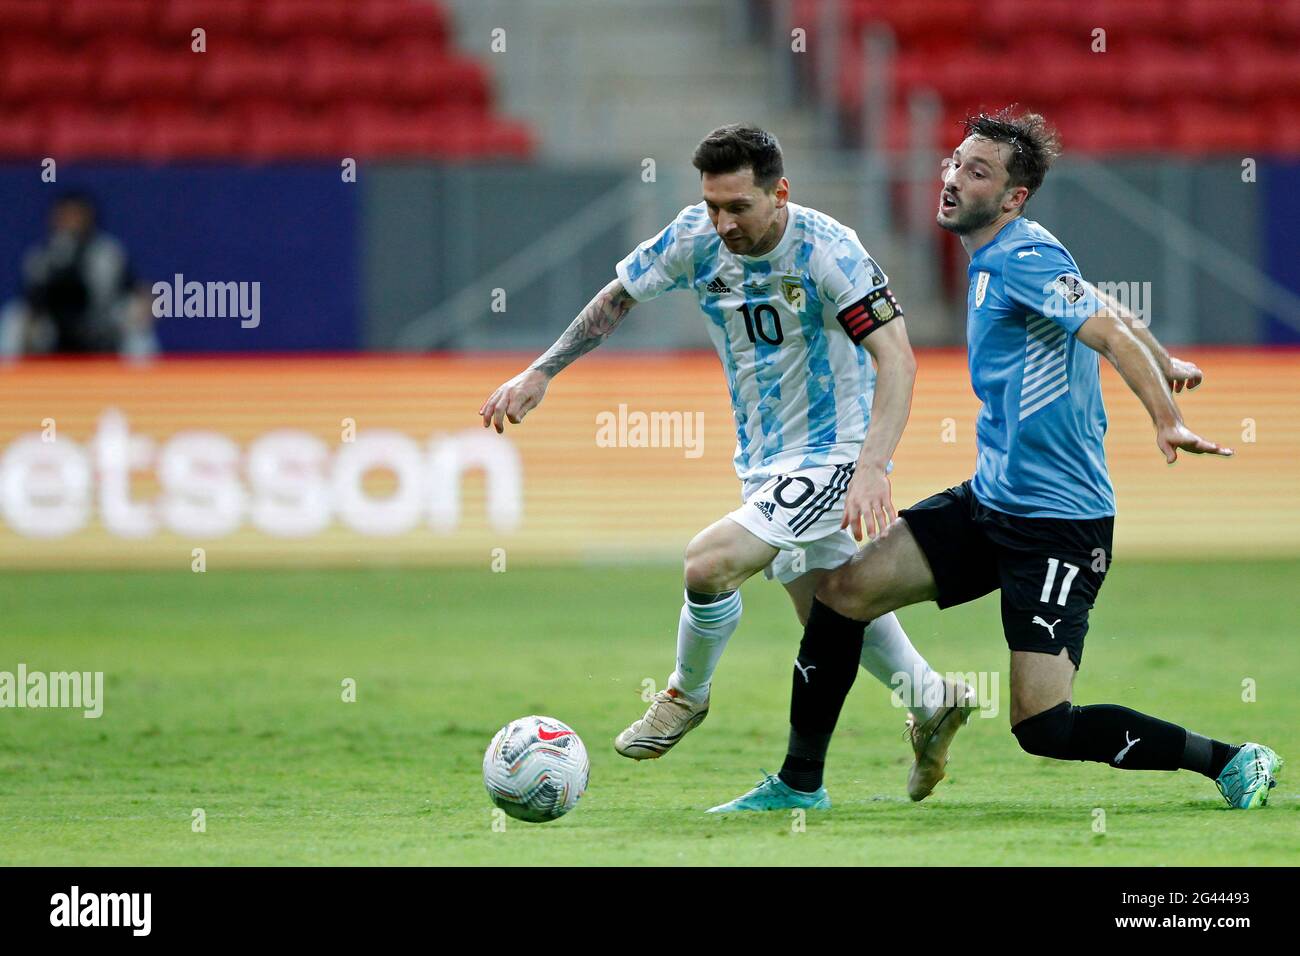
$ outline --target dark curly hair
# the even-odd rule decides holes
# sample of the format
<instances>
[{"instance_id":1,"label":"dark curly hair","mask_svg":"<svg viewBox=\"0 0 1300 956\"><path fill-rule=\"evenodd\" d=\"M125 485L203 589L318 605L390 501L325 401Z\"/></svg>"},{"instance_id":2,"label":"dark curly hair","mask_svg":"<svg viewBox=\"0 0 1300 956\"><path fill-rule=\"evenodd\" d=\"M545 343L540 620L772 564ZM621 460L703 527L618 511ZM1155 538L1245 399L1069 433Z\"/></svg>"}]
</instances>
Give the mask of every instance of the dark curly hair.
<instances>
[{"instance_id":1,"label":"dark curly hair","mask_svg":"<svg viewBox=\"0 0 1300 956\"><path fill-rule=\"evenodd\" d=\"M972 135L1011 146L1011 154L1006 164L1009 175L1009 184L1013 187L1024 186L1028 188L1030 197L1040 187L1048 170L1061 151L1059 134L1040 114L1029 112L1016 115L1014 104L992 113L983 112L966 117L963 123L966 137Z\"/></svg>"},{"instance_id":2,"label":"dark curly hair","mask_svg":"<svg viewBox=\"0 0 1300 956\"><path fill-rule=\"evenodd\" d=\"M779 143L774 135L757 127L731 123L713 130L696 147L692 160L693 166L702 173L721 174L731 173L747 168L752 170L754 181L760 188L770 191L784 174L783 156Z\"/></svg>"}]
</instances>

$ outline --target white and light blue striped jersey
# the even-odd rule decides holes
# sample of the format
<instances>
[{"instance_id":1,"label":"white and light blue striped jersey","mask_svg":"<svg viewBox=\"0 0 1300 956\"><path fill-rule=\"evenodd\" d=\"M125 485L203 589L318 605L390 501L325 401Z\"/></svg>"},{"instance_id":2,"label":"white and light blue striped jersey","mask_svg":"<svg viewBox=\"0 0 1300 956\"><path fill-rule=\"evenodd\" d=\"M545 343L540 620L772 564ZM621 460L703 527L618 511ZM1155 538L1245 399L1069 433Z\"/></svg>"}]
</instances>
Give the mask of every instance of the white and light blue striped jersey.
<instances>
[{"instance_id":1,"label":"white and light blue striped jersey","mask_svg":"<svg viewBox=\"0 0 1300 956\"><path fill-rule=\"evenodd\" d=\"M870 357L858 343L873 330L902 313L887 286L887 276L863 248L855 232L816 210L789 202L787 226L776 247L762 256L732 254L717 235L703 202L686 208L655 237L641 244L617 265L617 274L626 291L640 303L673 289L693 289L708 321L708 330L726 373L737 434L734 465L742 482L821 465L855 462L867 433L875 373Z\"/></svg>"}]
</instances>

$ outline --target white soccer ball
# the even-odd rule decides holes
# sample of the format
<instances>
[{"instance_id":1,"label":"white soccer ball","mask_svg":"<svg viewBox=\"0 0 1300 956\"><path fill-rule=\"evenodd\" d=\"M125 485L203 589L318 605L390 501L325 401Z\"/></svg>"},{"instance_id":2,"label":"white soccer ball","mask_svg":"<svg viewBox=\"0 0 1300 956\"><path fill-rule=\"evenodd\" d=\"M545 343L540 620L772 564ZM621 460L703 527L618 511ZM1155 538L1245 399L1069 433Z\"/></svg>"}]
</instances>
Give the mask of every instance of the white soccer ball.
<instances>
[{"instance_id":1,"label":"white soccer ball","mask_svg":"<svg viewBox=\"0 0 1300 956\"><path fill-rule=\"evenodd\" d=\"M573 808L587 787L589 776L589 760L585 746L576 733L563 722L545 716L529 716L514 720L498 731L484 755L483 766L484 783L492 802L512 817L528 822L545 822L559 818Z\"/></svg>"}]
</instances>

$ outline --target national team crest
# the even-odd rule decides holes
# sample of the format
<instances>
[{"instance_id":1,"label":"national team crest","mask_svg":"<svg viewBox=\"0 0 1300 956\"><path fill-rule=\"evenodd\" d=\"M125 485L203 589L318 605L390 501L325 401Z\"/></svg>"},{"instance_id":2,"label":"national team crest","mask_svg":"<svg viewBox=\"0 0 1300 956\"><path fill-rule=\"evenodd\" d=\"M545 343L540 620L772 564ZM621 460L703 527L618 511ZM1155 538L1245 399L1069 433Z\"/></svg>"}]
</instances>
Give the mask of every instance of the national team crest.
<instances>
[{"instance_id":1,"label":"national team crest","mask_svg":"<svg viewBox=\"0 0 1300 956\"><path fill-rule=\"evenodd\" d=\"M977 277L974 301L976 309L981 306L985 298L991 273L987 272L980 272Z\"/></svg>"},{"instance_id":2,"label":"national team crest","mask_svg":"<svg viewBox=\"0 0 1300 956\"><path fill-rule=\"evenodd\" d=\"M783 296L793 309L798 312L802 312L806 305L806 292L799 275L788 275L782 277L780 285Z\"/></svg>"}]
</instances>

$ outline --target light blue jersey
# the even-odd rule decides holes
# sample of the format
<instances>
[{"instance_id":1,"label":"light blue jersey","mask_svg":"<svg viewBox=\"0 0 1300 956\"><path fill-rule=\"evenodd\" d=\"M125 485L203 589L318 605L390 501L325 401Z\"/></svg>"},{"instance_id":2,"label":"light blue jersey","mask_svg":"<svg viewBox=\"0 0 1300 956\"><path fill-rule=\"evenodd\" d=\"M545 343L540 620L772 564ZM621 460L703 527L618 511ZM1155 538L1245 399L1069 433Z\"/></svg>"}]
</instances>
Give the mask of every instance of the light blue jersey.
<instances>
[{"instance_id":1,"label":"light blue jersey","mask_svg":"<svg viewBox=\"0 0 1300 956\"><path fill-rule=\"evenodd\" d=\"M1102 445L1107 423L1099 382L1099 355L1074 337L1081 324L1103 307L1066 249L1040 224L1018 216L1002 228L996 237L973 255L969 268L967 343L972 386L982 405L977 422L978 465L971 487L977 499L990 508L1018 516L1084 519L1114 515L1115 502Z\"/></svg>"},{"instance_id":2,"label":"light blue jersey","mask_svg":"<svg viewBox=\"0 0 1300 956\"><path fill-rule=\"evenodd\" d=\"M702 202L686 208L654 238L641 244L616 266L619 279L632 298L643 302L672 289L692 289L708 321L708 330L726 373L737 434L734 464L741 482L818 466L855 462L866 435L876 373L868 355L857 343L876 328L902 314L887 287L887 276L864 250L854 231L812 209L789 202L787 227L777 245L764 256L732 254L717 235Z\"/></svg>"}]
</instances>

